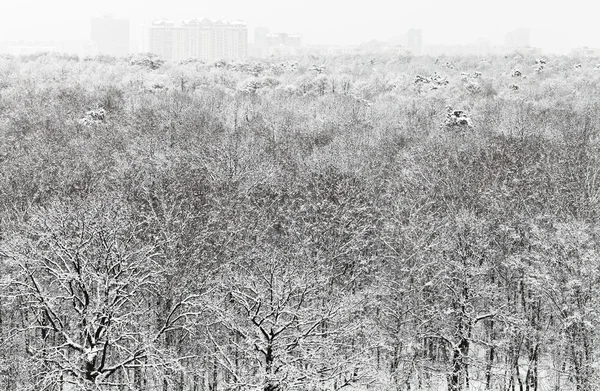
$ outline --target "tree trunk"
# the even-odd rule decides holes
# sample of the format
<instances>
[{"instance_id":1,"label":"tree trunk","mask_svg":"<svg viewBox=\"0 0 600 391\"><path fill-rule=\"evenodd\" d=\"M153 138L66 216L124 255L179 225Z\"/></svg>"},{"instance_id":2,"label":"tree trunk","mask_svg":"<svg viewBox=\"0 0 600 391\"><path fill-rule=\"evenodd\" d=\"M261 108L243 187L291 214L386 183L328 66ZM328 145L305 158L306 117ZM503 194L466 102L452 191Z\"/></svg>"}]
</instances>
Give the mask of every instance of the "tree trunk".
<instances>
[{"instance_id":1,"label":"tree trunk","mask_svg":"<svg viewBox=\"0 0 600 391\"><path fill-rule=\"evenodd\" d=\"M279 389L279 384L273 381L274 369L274 359L272 341L269 340L266 348L265 359L266 383L264 387L264 391L275 391Z\"/></svg>"},{"instance_id":2,"label":"tree trunk","mask_svg":"<svg viewBox=\"0 0 600 391\"><path fill-rule=\"evenodd\" d=\"M141 367L135 367L134 370L134 383L136 391L142 391L144 388L144 383L142 369Z\"/></svg>"},{"instance_id":3,"label":"tree trunk","mask_svg":"<svg viewBox=\"0 0 600 391\"><path fill-rule=\"evenodd\" d=\"M528 368L525 379L526 387L526 391L537 391L538 387L538 379L537 375L538 371L538 355L539 345L537 342L530 353L529 367Z\"/></svg>"},{"instance_id":4,"label":"tree trunk","mask_svg":"<svg viewBox=\"0 0 600 391\"><path fill-rule=\"evenodd\" d=\"M587 331L582 324L575 324L569 334L571 350L571 359L575 372L575 379L576 391L591 391L592 389L591 379L592 375L590 366L592 363L590 358L591 354L588 339Z\"/></svg>"},{"instance_id":5,"label":"tree trunk","mask_svg":"<svg viewBox=\"0 0 600 391\"><path fill-rule=\"evenodd\" d=\"M469 342L467 338L462 338L457 348L453 349L452 364L452 371L448 380L448 391L462 391L466 381L468 382L468 367L465 359L468 355L469 347Z\"/></svg>"},{"instance_id":6,"label":"tree trunk","mask_svg":"<svg viewBox=\"0 0 600 391\"><path fill-rule=\"evenodd\" d=\"M390 372L397 391L400 391L401 387L401 381L398 368L399 364L400 347L397 344L394 348L393 355L390 364Z\"/></svg>"},{"instance_id":7,"label":"tree trunk","mask_svg":"<svg viewBox=\"0 0 600 391\"><path fill-rule=\"evenodd\" d=\"M492 371L494 363L495 355L495 350L494 341L495 337L494 332L494 320L490 320L488 329L489 331L489 341L490 345L486 367L485 371L486 383L486 390L491 390L492 386Z\"/></svg>"},{"instance_id":8,"label":"tree trunk","mask_svg":"<svg viewBox=\"0 0 600 391\"><path fill-rule=\"evenodd\" d=\"M199 375L195 373L193 376L192 385L192 391L200 391L199 382L200 382Z\"/></svg>"},{"instance_id":9,"label":"tree trunk","mask_svg":"<svg viewBox=\"0 0 600 391\"><path fill-rule=\"evenodd\" d=\"M519 391L523 391L523 383L520 376L520 371L518 361L518 357L517 360L515 362L515 372L514 370L515 377L517 380L519 387Z\"/></svg>"},{"instance_id":10,"label":"tree trunk","mask_svg":"<svg viewBox=\"0 0 600 391\"><path fill-rule=\"evenodd\" d=\"M213 367L212 376L212 381L210 385L210 390L213 391L217 391L218 385L218 364L216 358L213 362L213 364L212 369Z\"/></svg>"},{"instance_id":11,"label":"tree trunk","mask_svg":"<svg viewBox=\"0 0 600 391\"><path fill-rule=\"evenodd\" d=\"M488 361L486 367L486 390L491 390L492 386L492 372L494 360L495 352L495 347L491 346L489 350L488 359Z\"/></svg>"}]
</instances>

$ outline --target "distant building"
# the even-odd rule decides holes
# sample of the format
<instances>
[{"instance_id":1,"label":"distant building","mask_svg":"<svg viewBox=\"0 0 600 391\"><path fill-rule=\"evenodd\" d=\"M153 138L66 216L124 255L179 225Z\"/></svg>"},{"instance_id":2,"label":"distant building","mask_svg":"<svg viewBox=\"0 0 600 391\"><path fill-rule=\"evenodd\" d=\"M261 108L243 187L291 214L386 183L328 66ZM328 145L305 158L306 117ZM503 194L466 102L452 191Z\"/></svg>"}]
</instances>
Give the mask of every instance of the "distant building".
<instances>
[{"instance_id":1,"label":"distant building","mask_svg":"<svg viewBox=\"0 0 600 391\"><path fill-rule=\"evenodd\" d=\"M248 33L246 24L243 21L237 20L229 23L229 24L226 28L225 40L226 58L231 59L237 59L246 58L248 54Z\"/></svg>"},{"instance_id":2,"label":"distant building","mask_svg":"<svg viewBox=\"0 0 600 391\"><path fill-rule=\"evenodd\" d=\"M422 30L418 29L409 29L407 33L407 46L414 55L421 55L422 53L423 42L422 35Z\"/></svg>"},{"instance_id":3,"label":"distant building","mask_svg":"<svg viewBox=\"0 0 600 391\"><path fill-rule=\"evenodd\" d=\"M98 48L97 44L91 41L67 41L63 42L58 42L60 52L70 54L75 54L83 58L88 57L92 57L98 54Z\"/></svg>"},{"instance_id":4,"label":"distant building","mask_svg":"<svg viewBox=\"0 0 600 391\"><path fill-rule=\"evenodd\" d=\"M383 41L375 40L371 40L369 41L363 42L359 45L357 49L359 52L372 53L382 53L387 52L391 49L391 44L387 42Z\"/></svg>"},{"instance_id":5,"label":"distant building","mask_svg":"<svg viewBox=\"0 0 600 391\"><path fill-rule=\"evenodd\" d=\"M267 35L269 35L269 29L265 27L259 27L254 29L254 46L253 55L257 57L264 57L268 55L268 44Z\"/></svg>"},{"instance_id":6,"label":"distant building","mask_svg":"<svg viewBox=\"0 0 600 391\"><path fill-rule=\"evenodd\" d=\"M72 55L76 55L80 57L88 57L98 55L98 50L97 45L91 41L80 41L72 40L70 41L10 41L0 43L0 52L11 54L16 56L40 53L60 53Z\"/></svg>"},{"instance_id":7,"label":"distant building","mask_svg":"<svg viewBox=\"0 0 600 391\"><path fill-rule=\"evenodd\" d=\"M7 53L15 56L35 54L36 53L51 53L60 51L58 46L53 43L34 43L29 42L25 43L13 43L8 45Z\"/></svg>"},{"instance_id":8,"label":"distant building","mask_svg":"<svg viewBox=\"0 0 600 391\"><path fill-rule=\"evenodd\" d=\"M584 57L600 57L600 48L593 48L585 46L583 47L579 47L572 50L572 55Z\"/></svg>"},{"instance_id":9,"label":"distant building","mask_svg":"<svg viewBox=\"0 0 600 391\"><path fill-rule=\"evenodd\" d=\"M301 52L305 55L328 56L346 55L355 54L359 50L356 46L332 45L311 45L307 46L303 46Z\"/></svg>"},{"instance_id":10,"label":"distant building","mask_svg":"<svg viewBox=\"0 0 600 391\"><path fill-rule=\"evenodd\" d=\"M387 41L373 40L363 42L357 46L353 47L348 47L349 53L358 54L383 54L404 55L408 55L412 53L406 46L393 40Z\"/></svg>"},{"instance_id":11,"label":"distant building","mask_svg":"<svg viewBox=\"0 0 600 391\"><path fill-rule=\"evenodd\" d=\"M155 20L150 27L149 44L149 51L161 57L166 60L173 60L175 52L174 48L175 44L175 24L168 20Z\"/></svg>"},{"instance_id":12,"label":"distant building","mask_svg":"<svg viewBox=\"0 0 600 391\"><path fill-rule=\"evenodd\" d=\"M267 34L266 38L267 44L267 55L272 56L277 56L298 55L301 47L301 37L299 34L277 33L272 34Z\"/></svg>"},{"instance_id":13,"label":"distant building","mask_svg":"<svg viewBox=\"0 0 600 391\"><path fill-rule=\"evenodd\" d=\"M401 50L405 54L422 55L424 50L423 41L423 33L421 29L410 29L402 33L389 39L388 42L395 51Z\"/></svg>"},{"instance_id":14,"label":"distant building","mask_svg":"<svg viewBox=\"0 0 600 391\"><path fill-rule=\"evenodd\" d=\"M256 57L278 56L297 55L301 52L302 44L302 39L300 34L294 34L281 32L279 33L270 33L268 28L263 27L255 28L254 35L254 42L252 55Z\"/></svg>"},{"instance_id":15,"label":"distant building","mask_svg":"<svg viewBox=\"0 0 600 391\"><path fill-rule=\"evenodd\" d=\"M149 44L149 51L167 60L181 60L193 58L208 61L241 59L246 57L248 48L247 37L247 28L245 23L241 21L226 22L222 21L215 21L205 18L184 21L180 26L176 26L172 21L164 20L156 20L150 25Z\"/></svg>"},{"instance_id":16,"label":"distant building","mask_svg":"<svg viewBox=\"0 0 600 391\"><path fill-rule=\"evenodd\" d=\"M520 28L511 31L505 34L505 46L509 49L514 49L530 47L530 29L526 28Z\"/></svg>"},{"instance_id":17,"label":"distant building","mask_svg":"<svg viewBox=\"0 0 600 391\"><path fill-rule=\"evenodd\" d=\"M506 52L505 48L497 48L492 46L491 42L488 39L480 38L474 42L465 44L455 45L432 44L424 45L423 50L425 54L433 56L446 55L488 55L493 53L498 54L502 54Z\"/></svg>"},{"instance_id":18,"label":"distant building","mask_svg":"<svg viewBox=\"0 0 600 391\"><path fill-rule=\"evenodd\" d=\"M97 46L99 54L105 54L113 56L126 56L130 52L129 48L130 38L130 27L129 20L123 19L117 19L111 16L106 16L91 19L91 39Z\"/></svg>"}]
</instances>

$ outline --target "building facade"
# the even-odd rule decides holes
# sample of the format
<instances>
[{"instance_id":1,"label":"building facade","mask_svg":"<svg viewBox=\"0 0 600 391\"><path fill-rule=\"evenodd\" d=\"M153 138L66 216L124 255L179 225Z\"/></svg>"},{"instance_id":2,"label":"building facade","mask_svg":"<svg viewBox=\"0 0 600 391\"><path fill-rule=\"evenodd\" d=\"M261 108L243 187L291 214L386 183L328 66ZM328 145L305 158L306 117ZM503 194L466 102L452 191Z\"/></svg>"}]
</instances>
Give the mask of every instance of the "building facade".
<instances>
[{"instance_id":1,"label":"building facade","mask_svg":"<svg viewBox=\"0 0 600 391\"><path fill-rule=\"evenodd\" d=\"M98 53L119 57L128 55L130 52L130 25L129 20L123 19L117 19L111 16L105 16L91 19L91 40L97 45Z\"/></svg>"},{"instance_id":2,"label":"building facade","mask_svg":"<svg viewBox=\"0 0 600 391\"><path fill-rule=\"evenodd\" d=\"M297 55L301 52L302 42L300 34L279 33L269 33L268 29L264 27L255 28L254 35L254 46L253 55L257 57L278 56Z\"/></svg>"},{"instance_id":3,"label":"building facade","mask_svg":"<svg viewBox=\"0 0 600 391\"><path fill-rule=\"evenodd\" d=\"M151 25L149 37L149 51L167 60L171 60L174 58L175 50L175 24L168 20L156 20Z\"/></svg>"},{"instance_id":4,"label":"building facade","mask_svg":"<svg viewBox=\"0 0 600 391\"><path fill-rule=\"evenodd\" d=\"M269 29L265 27L258 27L254 29L254 46L253 55L260 58L268 56L268 50L267 35L269 35Z\"/></svg>"},{"instance_id":5,"label":"building facade","mask_svg":"<svg viewBox=\"0 0 600 391\"><path fill-rule=\"evenodd\" d=\"M220 21L214 21L206 18L200 19L185 20L179 27L169 20L155 20L150 27L149 42L149 51L167 60L199 59L205 61L230 60L241 59L247 57L248 44L246 23L239 21L228 22Z\"/></svg>"},{"instance_id":6,"label":"building facade","mask_svg":"<svg viewBox=\"0 0 600 391\"><path fill-rule=\"evenodd\" d=\"M270 56L277 56L298 55L301 47L301 39L300 35L296 34L280 33L274 34L268 34L266 38L267 42L267 54Z\"/></svg>"}]
</instances>

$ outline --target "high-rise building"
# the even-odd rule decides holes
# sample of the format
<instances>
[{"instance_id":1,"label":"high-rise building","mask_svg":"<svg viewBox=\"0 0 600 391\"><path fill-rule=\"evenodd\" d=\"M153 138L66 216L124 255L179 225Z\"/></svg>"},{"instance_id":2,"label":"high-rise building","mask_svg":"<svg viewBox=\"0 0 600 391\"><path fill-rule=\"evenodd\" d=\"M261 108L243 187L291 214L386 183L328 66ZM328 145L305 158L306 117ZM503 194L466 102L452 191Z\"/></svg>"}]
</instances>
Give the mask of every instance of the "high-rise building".
<instances>
[{"instance_id":1,"label":"high-rise building","mask_svg":"<svg viewBox=\"0 0 600 391\"><path fill-rule=\"evenodd\" d=\"M213 21L207 18L200 20L199 22L197 34L198 34L198 58L204 61L212 61L214 57L213 48Z\"/></svg>"},{"instance_id":2,"label":"high-rise building","mask_svg":"<svg viewBox=\"0 0 600 391\"><path fill-rule=\"evenodd\" d=\"M423 40L422 37L422 30L418 29L409 29L407 33L407 46L411 52L415 55L421 55L422 53Z\"/></svg>"},{"instance_id":3,"label":"high-rise building","mask_svg":"<svg viewBox=\"0 0 600 391\"><path fill-rule=\"evenodd\" d=\"M149 44L149 51L167 60L172 60L174 56L175 32L175 26L173 22L165 19L160 20L155 20L150 27Z\"/></svg>"},{"instance_id":4,"label":"high-rise building","mask_svg":"<svg viewBox=\"0 0 600 391\"><path fill-rule=\"evenodd\" d=\"M110 15L102 17L92 18L91 23L91 39L97 46L99 54L105 54L115 56L124 56L129 54L130 34L130 25L129 20L123 19L117 19Z\"/></svg>"},{"instance_id":5,"label":"high-rise building","mask_svg":"<svg viewBox=\"0 0 600 391\"><path fill-rule=\"evenodd\" d=\"M241 59L247 57L247 28L245 23L240 21L231 22L215 21L205 18L184 21L180 26L175 26L173 22L162 20L154 21L150 28L150 51L168 60L182 60L192 58L200 59L206 61Z\"/></svg>"},{"instance_id":6,"label":"high-rise building","mask_svg":"<svg viewBox=\"0 0 600 391\"><path fill-rule=\"evenodd\" d=\"M265 57L268 53L268 48L267 35L269 35L269 29L265 27L257 27L254 31L254 49L253 54L257 57Z\"/></svg>"},{"instance_id":7,"label":"high-rise building","mask_svg":"<svg viewBox=\"0 0 600 391\"><path fill-rule=\"evenodd\" d=\"M248 38L247 27L244 22L238 20L230 22L226 27L225 32L225 58L233 59L244 58L248 56Z\"/></svg>"},{"instance_id":8,"label":"high-rise building","mask_svg":"<svg viewBox=\"0 0 600 391\"><path fill-rule=\"evenodd\" d=\"M530 29L526 28L519 28L506 33L505 38L505 46L508 48L513 49L530 47Z\"/></svg>"},{"instance_id":9,"label":"high-rise building","mask_svg":"<svg viewBox=\"0 0 600 391\"><path fill-rule=\"evenodd\" d=\"M284 55L298 55L302 44L300 34L278 33L269 33L268 28L257 28L255 31L254 46L253 55L257 57L275 56Z\"/></svg>"},{"instance_id":10,"label":"high-rise building","mask_svg":"<svg viewBox=\"0 0 600 391\"><path fill-rule=\"evenodd\" d=\"M225 22L219 21L215 21L212 26L212 50L213 58L210 60L218 60L225 59L225 55L226 51L225 46L225 38L226 26Z\"/></svg>"},{"instance_id":11,"label":"high-rise building","mask_svg":"<svg viewBox=\"0 0 600 391\"><path fill-rule=\"evenodd\" d=\"M182 23L181 27L174 30L174 52L173 57L178 59L187 58L198 58L198 48L199 50L198 33L199 22L196 18L192 20L187 20Z\"/></svg>"}]
</instances>

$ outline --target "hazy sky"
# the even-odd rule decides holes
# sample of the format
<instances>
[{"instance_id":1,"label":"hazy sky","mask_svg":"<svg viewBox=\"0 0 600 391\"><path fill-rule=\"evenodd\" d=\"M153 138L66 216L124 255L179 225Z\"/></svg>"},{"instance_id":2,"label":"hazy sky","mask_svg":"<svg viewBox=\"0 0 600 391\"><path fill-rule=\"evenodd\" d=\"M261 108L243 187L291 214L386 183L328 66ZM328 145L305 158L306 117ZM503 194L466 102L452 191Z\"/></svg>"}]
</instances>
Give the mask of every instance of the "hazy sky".
<instances>
[{"instance_id":1,"label":"hazy sky","mask_svg":"<svg viewBox=\"0 0 600 391\"><path fill-rule=\"evenodd\" d=\"M600 25L593 1L573 0L567 2L540 0L516 0L490 1L462 0L416 0L412 1L374 0L363 1L297 0L218 0L210 1L188 0L0 0L0 40L56 40L89 38L90 18L108 13L131 19L133 40L141 39L142 22L164 16L178 22L182 19L203 16L218 19L242 19L248 23L250 39L252 41L254 27L265 26L274 31L300 32L306 44L353 44L374 39L386 40L403 33L409 28L423 28L424 44L467 44L483 37L502 44L504 31L520 27L532 28L531 43L548 51L563 51L572 46L600 47Z\"/></svg>"}]
</instances>

